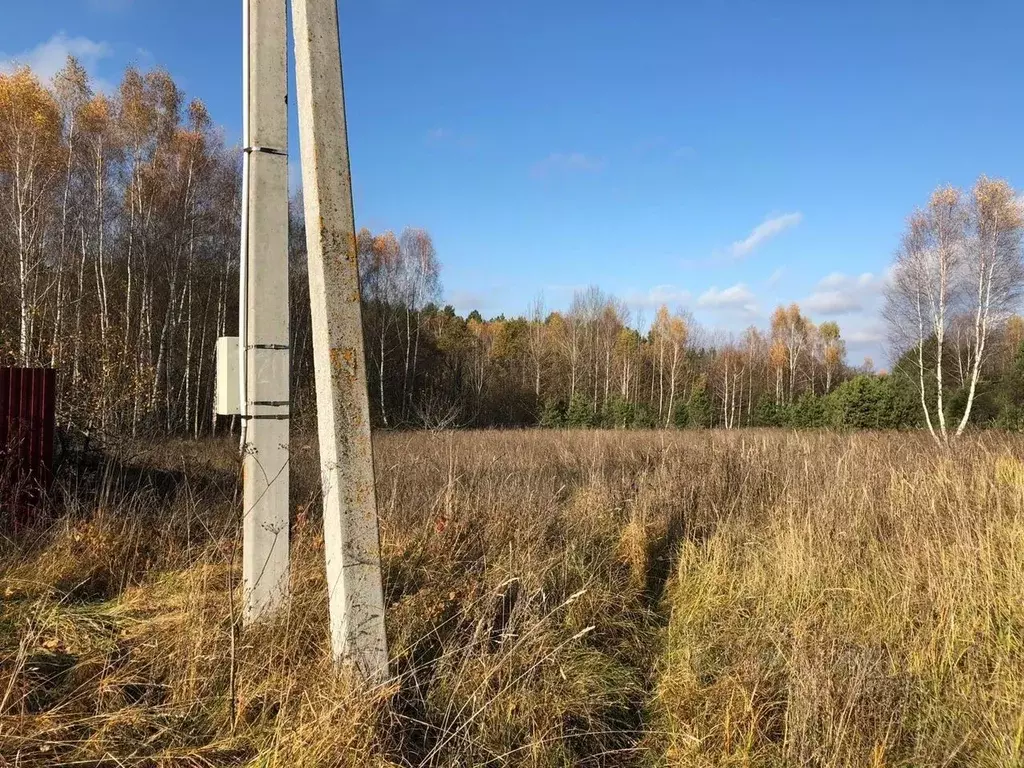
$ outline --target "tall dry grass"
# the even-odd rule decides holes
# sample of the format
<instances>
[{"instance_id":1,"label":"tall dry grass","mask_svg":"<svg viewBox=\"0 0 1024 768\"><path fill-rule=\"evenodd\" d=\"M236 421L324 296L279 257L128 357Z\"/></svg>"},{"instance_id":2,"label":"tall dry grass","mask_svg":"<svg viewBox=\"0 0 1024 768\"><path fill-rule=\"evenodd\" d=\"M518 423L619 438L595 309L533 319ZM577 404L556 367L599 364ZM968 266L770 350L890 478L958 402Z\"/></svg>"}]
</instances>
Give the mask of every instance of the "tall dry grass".
<instances>
[{"instance_id":1,"label":"tall dry grass","mask_svg":"<svg viewBox=\"0 0 1024 768\"><path fill-rule=\"evenodd\" d=\"M169 444L116 470L47 530L26 533L0 550L0 765L461 766L1010 766L1024 763L1024 443L991 433L944 453L916 435L749 432L465 432L381 435L376 444L393 680L370 690L334 670L329 660L314 448L295 440L293 599L279 618L244 633L236 624L238 554L235 462L230 444Z\"/></svg>"}]
</instances>

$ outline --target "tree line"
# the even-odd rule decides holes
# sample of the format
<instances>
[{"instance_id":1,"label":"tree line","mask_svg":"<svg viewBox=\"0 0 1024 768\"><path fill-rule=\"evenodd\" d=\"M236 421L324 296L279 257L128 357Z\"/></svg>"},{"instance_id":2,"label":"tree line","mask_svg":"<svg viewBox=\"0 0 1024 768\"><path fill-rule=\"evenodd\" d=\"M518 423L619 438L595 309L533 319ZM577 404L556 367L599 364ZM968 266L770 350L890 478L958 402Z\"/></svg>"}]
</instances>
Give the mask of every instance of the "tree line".
<instances>
[{"instance_id":1,"label":"tree line","mask_svg":"<svg viewBox=\"0 0 1024 768\"><path fill-rule=\"evenodd\" d=\"M1014 313L1022 285L1020 208L1008 183L982 178L970 193L944 187L910 221L892 272L885 314L892 328L896 363L889 374L876 374L870 360L857 369L848 363L842 330L833 320L816 324L795 304L777 307L766 326L731 335L700 327L686 310L657 307L650 320L596 286L576 291L566 308L548 308L540 297L519 317L462 315L442 303L440 260L428 231L357 232L370 401L375 424L387 427L497 426L708 427L734 428L747 426L925 428L945 442L971 424L1016 427L1023 423L1024 323ZM169 433L199 436L228 426L213 415L214 340L237 332L240 157L215 129L202 102L188 99L167 72L127 69L114 93L97 93L79 63L71 58L49 84L24 68L0 76L0 363L58 367L60 415L68 424L112 434ZM315 405L302 206L296 199L290 210L289 282L291 299L292 394L297 418L312 416Z\"/></svg>"},{"instance_id":2,"label":"tree line","mask_svg":"<svg viewBox=\"0 0 1024 768\"><path fill-rule=\"evenodd\" d=\"M202 102L189 101L166 71L127 69L115 93L96 93L84 68L72 57L47 85L25 67L0 76L0 364L45 365L59 369L58 403L62 416L86 428L133 434L143 429L199 434L211 427L213 373L212 343L227 332L237 314L237 277L239 172L235 155L227 151Z\"/></svg>"}]
</instances>

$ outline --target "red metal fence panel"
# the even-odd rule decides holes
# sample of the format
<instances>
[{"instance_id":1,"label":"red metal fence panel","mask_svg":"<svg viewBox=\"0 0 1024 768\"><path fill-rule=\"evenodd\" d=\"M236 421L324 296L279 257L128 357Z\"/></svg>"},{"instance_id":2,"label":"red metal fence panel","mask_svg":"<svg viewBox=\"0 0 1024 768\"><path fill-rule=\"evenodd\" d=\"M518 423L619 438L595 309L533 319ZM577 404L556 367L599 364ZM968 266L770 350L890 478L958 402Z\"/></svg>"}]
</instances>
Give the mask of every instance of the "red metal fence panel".
<instances>
[{"instance_id":1,"label":"red metal fence panel","mask_svg":"<svg viewBox=\"0 0 1024 768\"><path fill-rule=\"evenodd\" d=\"M39 368L0 368L0 524L19 526L30 522L32 512L38 509L52 478L55 416L55 370Z\"/></svg>"}]
</instances>

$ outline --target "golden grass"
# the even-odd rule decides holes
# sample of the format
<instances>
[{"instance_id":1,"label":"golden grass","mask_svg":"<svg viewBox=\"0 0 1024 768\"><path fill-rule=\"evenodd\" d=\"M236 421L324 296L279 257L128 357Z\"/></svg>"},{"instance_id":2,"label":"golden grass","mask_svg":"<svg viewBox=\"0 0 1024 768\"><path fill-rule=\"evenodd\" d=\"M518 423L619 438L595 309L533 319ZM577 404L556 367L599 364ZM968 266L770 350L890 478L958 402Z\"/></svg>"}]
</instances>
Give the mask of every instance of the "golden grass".
<instances>
[{"instance_id":1,"label":"golden grass","mask_svg":"<svg viewBox=\"0 0 1024 768\"><path fill-rule=\"evenodd\" d=\"M946 454L918 435L756 432L537 432L385 433L376 444L393 680L370 690L333 669L328 651L321 543L316 517L315 451L296 441L293 600L275 621L243 633L232 624L238 577L233 454L230 444L168 444L146 461L155 469L185 471L176 493L147 487L78 504L52 529L3 546L0 562L0 765L219 766L1013 766L1024 758L1024 440L991 434L972 439Z\"/></svg>"}]
</instances>

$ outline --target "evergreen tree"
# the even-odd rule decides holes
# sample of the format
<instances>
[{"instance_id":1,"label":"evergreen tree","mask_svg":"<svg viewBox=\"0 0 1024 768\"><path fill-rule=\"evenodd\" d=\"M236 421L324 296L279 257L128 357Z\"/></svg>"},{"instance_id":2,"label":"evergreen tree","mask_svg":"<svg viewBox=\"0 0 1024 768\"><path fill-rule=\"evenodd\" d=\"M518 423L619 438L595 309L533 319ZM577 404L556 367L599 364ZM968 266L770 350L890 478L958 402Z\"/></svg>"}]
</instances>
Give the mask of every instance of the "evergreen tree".
<instances>
[{"instance_id":1,"label":"evergreen tree","mask_svg":"<svg viewBox=\"0 0 1024 768\"><path fill-rule=\"evenodd\" d=\"M811 394L804 394L792 409L791 420L791 426L802 429L819 429L828 426L826 412L825 399Z\"/></svg>"},{"instance_id":2,"label":"evergreen tree","mask_svg":"<svg viewBox=\"0 0 1024 768\"><path fill-rule=\"evenodd\" d=\"M613 397L602 411L602 425L608 428L613 428L618 429L631 427L634 419L634 406L620 397Z\"/></svg>"},{"instance_id":3,"label":"evergreen tree","mask_svg":"<svg viewBox=\"0 0 1024 768\"><path fill-rule=\"evenodd\" d=\"M685 401L681 401L676 404L673 415L673 424L678 428L686 428L689 426L690 418L689 404Z\"/></svg>"},{"instance_id":4,"label":"evergreen tree","mask_svg":"<svg viewBox=\"0 0 1024 768\"><path fill-rule=\"evenodd\" d=\"M572 428L588 428L594 426L594 415L593 408L589 399L581 393L577 393L570 401L567 413L567 425Z\"/></svg>"},{"instance_id":5,"label":"evergreen tree","mask_svg":"<svg viewBox=\"0 0 1024 768\"><path fill-rule=\"evenodd\" d=\"M655 427L657 419L657 415L652 407L643 403L639 403L633 409L631 426L636 429L651 429Z\"/></svg>"},{"instance_id":6,"label":"evergreen tree","mask_svg":"<svg viewBox=\"0 0 1024 768\"><path fill-rule=\"evenodd\" d=\"M866 375L859 375L841 384L830 396L833 406L834 426L857 429L870 429L879 427L880 389L876 384L877 378Z\"/></svg>"},{"instance_id":7,"label":"evergreen tree","mask_svg":"<svg viewBox=\"0 0 1024 768\"><path fill-rule=\"evenodd\" d=\"M687 407L688 418L687 425L692 428L708 428L713 425L714 407L705 384L701 381L692 392Z\"/></svg>"},{"instance_id":8,"label":"evergreen tree","mask_svg":"<svg viewBox=\"0 0 1024 768\"><path fill-rule=\"evenodd\" d=\"M761 395L758 399L753 412L753 422L755 426L764 427L777 427L782 426L783 417L780 408L771 394L766 392Z\"/></svg>"},{"instance_id":9,"label":"evergreen tree","mask_svg":"<svg viewBox=\"0 0 1024 768\"><path fill-rule=\"evenodd\" d=\"M557 428L566 426L566 407L564 402L553 398L548 398L544 403L539 422L541 427L553 428Z\"/></svg>"}]
</instances>

